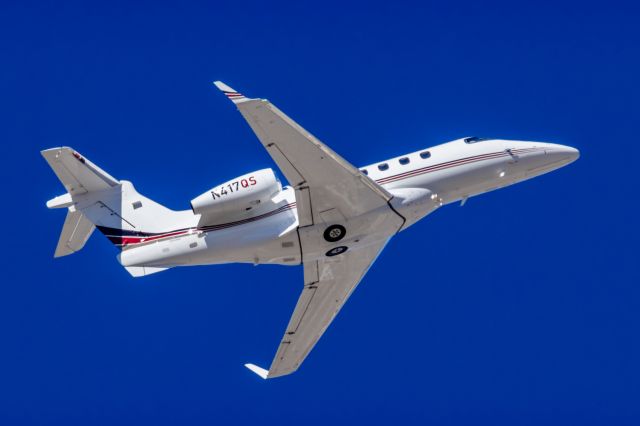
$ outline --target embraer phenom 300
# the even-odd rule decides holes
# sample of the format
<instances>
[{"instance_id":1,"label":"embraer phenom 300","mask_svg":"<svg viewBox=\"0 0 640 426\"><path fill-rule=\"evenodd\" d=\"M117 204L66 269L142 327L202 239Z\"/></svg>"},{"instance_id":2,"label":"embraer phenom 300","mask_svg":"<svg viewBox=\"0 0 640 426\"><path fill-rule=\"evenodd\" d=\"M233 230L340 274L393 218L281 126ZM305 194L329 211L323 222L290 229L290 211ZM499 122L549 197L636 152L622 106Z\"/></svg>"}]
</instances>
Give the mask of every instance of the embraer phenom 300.
<instances>
[{"instance_id":1,"label":"embraer phenom 300","mask_svg":"<svg viewBox=\"0 0 640 426\"><path fill-rule=\"evenodd\" d=\"M270 168L245 174L215 187L192 200L190 210L173 211L139 194L130 182L116 179L71 148L65 147L43 150L42 154L68 192L47 202L48 208L67 208L68 212L55 253L56 257L68 255L81 249L96 227L121 250L117 260L135 277L152 274L177 266L204 265L237 262L260 264L303 265L304 286L269 370L247 363L248 368L264 379L287 375L297 370L382 250L390 238L442 206L534 177L564 166L576 160L580 153L572 147L548 143L468 137L357 169L266 100L247 98L219 81L216 86L235 104L290 185L282 186Z\"/></svg>"}]
</instances>

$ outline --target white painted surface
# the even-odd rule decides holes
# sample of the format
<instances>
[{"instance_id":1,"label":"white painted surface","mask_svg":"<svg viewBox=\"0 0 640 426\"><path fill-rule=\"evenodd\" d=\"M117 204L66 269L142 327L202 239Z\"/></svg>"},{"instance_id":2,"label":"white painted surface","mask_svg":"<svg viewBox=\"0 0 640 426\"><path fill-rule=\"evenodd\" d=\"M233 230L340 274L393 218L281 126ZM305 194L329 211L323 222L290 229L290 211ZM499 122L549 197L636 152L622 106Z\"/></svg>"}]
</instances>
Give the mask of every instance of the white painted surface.
<instances>
[{"instance_id":1,"label":"white painted surface","mask_svg":"<svg viewBox=\"0 0 640 426\"><path fill-rule=\"evenodd\" d=\"M277 377L297 370L390 238L445 204L462 200L543 174L575 161L580 154L575 148L548 143L492 139L480 141L461 139L357 169L266 100L246 98L223 83L215 83L236 105L292 186L281 187L270 169L253 172L214 188L193 200L193 210L173 211L139 194L130 182L117 180L70 148L54 148L41 152L69 193L50 200L48 207L70 209L55 256L66 255L81 249L95 225L114 242L123 246L118 260L134 276L145 276L171 267L238 262L261 264L304 265L305 277L304 287L269 371L250 363L245 366L263 378ZM259 182L255 186L214 199L211 192L252 176ZM341 225L347 231L341 241L328 241L323 234L330 225ZM330 256L338 247L347 247L346 253Z\"/></svg>"}]
</instances>

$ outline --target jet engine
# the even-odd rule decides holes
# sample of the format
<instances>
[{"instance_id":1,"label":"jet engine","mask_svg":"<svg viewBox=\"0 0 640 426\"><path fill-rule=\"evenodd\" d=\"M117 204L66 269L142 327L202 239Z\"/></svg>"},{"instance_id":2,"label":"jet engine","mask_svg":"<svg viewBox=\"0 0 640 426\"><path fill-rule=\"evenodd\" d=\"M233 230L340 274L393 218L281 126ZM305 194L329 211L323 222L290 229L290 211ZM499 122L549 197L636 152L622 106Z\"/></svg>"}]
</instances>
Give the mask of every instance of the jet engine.
<instances>
[{"instance_id":1,"label":"jet engine","mask_svg":"<svg viewBox=\"0 0 640 426\"><path fill-rule=\"evenodd\" d=\"M221 216L236 213L248 213L254 210L258 210L260 206L266 203L281 190L281 186L272 169L268 168L246 174L219 185L191 200L191 206L194 213L209 216Z\"/></svg>"}]
</instances>

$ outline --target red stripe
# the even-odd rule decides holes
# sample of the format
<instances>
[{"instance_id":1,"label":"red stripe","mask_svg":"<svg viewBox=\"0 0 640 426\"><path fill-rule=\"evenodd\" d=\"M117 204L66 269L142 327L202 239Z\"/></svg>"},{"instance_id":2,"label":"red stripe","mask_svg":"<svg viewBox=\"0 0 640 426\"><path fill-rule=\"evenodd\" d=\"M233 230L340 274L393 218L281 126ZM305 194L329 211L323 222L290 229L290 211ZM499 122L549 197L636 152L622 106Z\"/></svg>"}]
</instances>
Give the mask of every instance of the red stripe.
<instances>
[{"instance_id":1,"label":"red stripe","mask_svg":"<svg viewBox=\"0 0 640 426\"><path fill-rule=\"evenodd\" d=\"M122 237L121 242L122 245L134 244L136 243L147 242L157 240L163 238L181 235L189 233L190 229L186 231L179 231L155 236L145 237Z\"/></svg>"},{"instance_id":2,"label":"red stripe","mask_svg":"<svg viewBox=\"0 0 640 426\"><path fill-rule=\"evenodd\" d=\"M174 231L163 234L146 237L142 236L121 237L120 243L121 244L115 243L120 237L108 237L115 240L114 244L124 246L143 243L176 236L189 234L191 232L195 231L210 232L241 225L259 220L294 208L297 203L294 202L267 213L257 216L233 222L208 226L200 228L191 228L179 231Z\"/></svg>"},{"instance_id":3,"label":"red stripe","mask_svg":"<svg viewBox=\"0 0 640 426\"><path fill-rule=\"evenodd\" d=\"M376 180L376 183L385 184L404 179L432 172L444 170L453 167L466 164L470 164L475 162L507 156L510 156L506 151L494 152L496 153L483 154L476 156L451 161L430 166L386 177ZM513 154L520 154L537 151L541 148L526 148L522 149L511 150Z\"/></svg>"},{"instance_id":4,"label":"red stripe","mask_svg":"<svg viewBox=\"0 0 640 426\"><path fill-rule=\"evenodd\" d=\"M442 170L460 165L467 164L480 161L508 156L508 154L504 152L497 153L485 154L482 155L455 160L430 166L382 178L375 181L381 184L388 183L389 181L402 179L434 171Z\"/></svg>"}]
</instances>

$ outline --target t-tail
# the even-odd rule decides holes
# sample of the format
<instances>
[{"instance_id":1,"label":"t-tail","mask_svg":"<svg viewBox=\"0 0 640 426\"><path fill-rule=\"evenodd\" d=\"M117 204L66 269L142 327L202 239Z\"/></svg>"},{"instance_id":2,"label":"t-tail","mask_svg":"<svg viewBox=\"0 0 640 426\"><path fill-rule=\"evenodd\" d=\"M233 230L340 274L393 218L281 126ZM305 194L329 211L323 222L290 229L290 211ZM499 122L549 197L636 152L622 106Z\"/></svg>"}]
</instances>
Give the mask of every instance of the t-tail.
<instances>
[{"instance_id":1,"label":"t-tail","mask_svg":"<svg viewBox=\"0 0 640 426\"><path fill-rule=\"evenodd\" d=\"M162 235L185 226L193 217L192 211L173 211L139 194L130 182L116 179L109 174L69 147L60 147L41 151L43 156L64 186L67 192L46 202L48 208L67 208L68 212L63 227L55 252L54 257L70 255L82 249L96 227L114 244L121 249L125 249L128 245L140 244L147 240L153 240L155 236ZM167 269L167 266L159 265L125 267L134 276L141 276Z\"/></svg>"}]
</instances>

